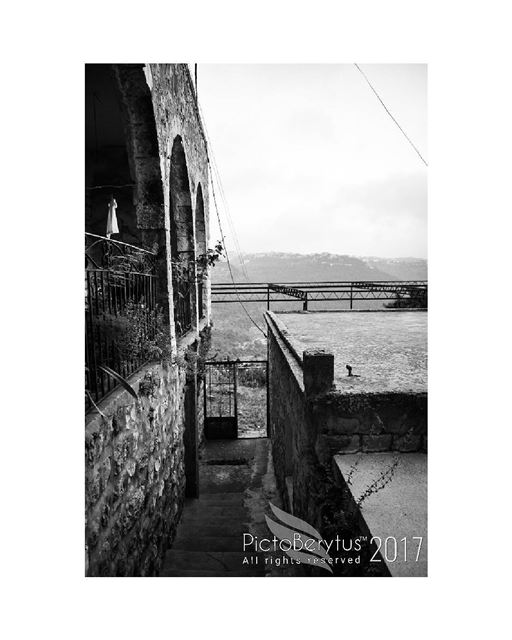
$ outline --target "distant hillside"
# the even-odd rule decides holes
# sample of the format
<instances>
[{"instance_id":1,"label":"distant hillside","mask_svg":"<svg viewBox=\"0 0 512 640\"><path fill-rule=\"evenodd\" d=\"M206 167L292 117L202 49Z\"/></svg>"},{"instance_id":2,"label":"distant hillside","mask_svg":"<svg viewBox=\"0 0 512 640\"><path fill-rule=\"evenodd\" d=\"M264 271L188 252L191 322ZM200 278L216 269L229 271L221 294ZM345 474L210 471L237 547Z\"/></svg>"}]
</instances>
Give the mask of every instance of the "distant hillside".
<instances>
[{"instance_id":1,"label":"distant hillside","mask_svg":"<svg viewBox=\"0 0 512 640\"><path fill-rule=\"evenodd\" d=\"M243 255L250 282L336 281L351 280L411 280L427 278L427 260L411 258L395 259L357 257L325 253L317 254L259 253ZM216 283L229 282L230 278L226 262L220 262L212 271L212 281ZM239 263L232 258L232 269L235 280L241 282L246 281Z\"/></svg>"},{"instance_id":2,"label":"distant hillside","mask_svg":"<svg viewBox=\"0 0 512 640\"><path fill-rule=\"evenodd\" d=\"M389 274L395 278L401 280L428 280L427 260L414 258L401 258L393 259L383 258L365 257L361 258L365 263Z\"/></svg>"}]
</instances>

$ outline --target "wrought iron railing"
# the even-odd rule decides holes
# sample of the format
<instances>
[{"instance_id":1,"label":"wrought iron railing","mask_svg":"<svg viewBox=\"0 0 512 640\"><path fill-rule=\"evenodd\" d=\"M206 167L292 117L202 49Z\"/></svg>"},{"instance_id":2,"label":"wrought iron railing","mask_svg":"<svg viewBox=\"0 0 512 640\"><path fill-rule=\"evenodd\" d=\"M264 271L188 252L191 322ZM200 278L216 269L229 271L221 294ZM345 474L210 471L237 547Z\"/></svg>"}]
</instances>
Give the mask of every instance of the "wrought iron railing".
<instances>
[{"instance_id":1,"label":"wrought iron railing","mask_svg":"<svg viewBox=\"0 0 512 640\"><path fill-rule=\"evenodd\" d=\"M151 344L155 337L157 320L155 254L135 246L86 233L85 307L86 375L86 408L103 397L115 387L118 382L105 370L109 368L126 379L151 358Z\"/></svg>"},{"instance_id":2,"label":"wrought iron railing","mask_svg":"<svg viewBox=\"0 0 512 640\"><path fill-rule=\"evenodd\" d=\"M175 313L175 327L177 337L181 337L192 328L192 299L194 288L193 282L187 277L179 277L175 283L174 301Z\"/></svg>"},{"instance_id":3,"label":"wrought iron railing","mask_svg":"<svg viewBox=\"0 0 512 640\"><path fill-rule=\"evenodd\" d=\"M205 314L203 296L204 286L203 279L199 278L197 286L197 297L198 311L199 319L204 318Z\"/></svg>"}]
</instances>

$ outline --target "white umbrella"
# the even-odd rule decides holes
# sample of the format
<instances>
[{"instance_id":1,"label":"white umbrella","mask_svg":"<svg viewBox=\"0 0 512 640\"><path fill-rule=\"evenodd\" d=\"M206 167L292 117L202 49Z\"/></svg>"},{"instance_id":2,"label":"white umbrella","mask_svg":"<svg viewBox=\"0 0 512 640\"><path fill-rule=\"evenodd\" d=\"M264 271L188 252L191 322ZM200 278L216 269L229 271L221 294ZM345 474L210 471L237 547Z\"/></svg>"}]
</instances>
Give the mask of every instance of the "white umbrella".
<instances>
[{"instance_id":1,"label":"white umbrella","mask_svg":"<svg viewBox=\"0 0 512 640\"><path fill-rule=\"evenodd\" d=\"M113 234L118 234L119 232L116 211L117 207L117 203L112 194L108 206L108 215L107 222L106 237L109 238Z\"/></svg>"}]
</instances>

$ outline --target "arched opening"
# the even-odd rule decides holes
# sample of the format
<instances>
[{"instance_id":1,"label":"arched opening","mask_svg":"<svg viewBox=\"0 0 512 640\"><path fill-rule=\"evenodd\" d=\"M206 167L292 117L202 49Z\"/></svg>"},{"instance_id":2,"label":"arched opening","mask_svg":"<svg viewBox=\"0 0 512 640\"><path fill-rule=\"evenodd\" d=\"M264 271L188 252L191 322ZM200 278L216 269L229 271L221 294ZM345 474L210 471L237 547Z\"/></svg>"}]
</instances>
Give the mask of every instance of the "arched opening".
<instances>
[{"instance_id":1,"label":"arched opening","mask_svg":"<svg viewBox=\"0 0 512 640\"><path fill-rule=\"evenodd\" d=\"M135 197L137 220L137 225L140 230L143 246L148 249L160 249L163 257L165 246L165 213L163 185L160 164L160 156L152 96L145 75L143 64L118 64L113 66L114 73L121 96L127 129L127 139L129 146L129 162L136 180Z\"/></svg>"},{"instance_id":2,"label":"arched opening","mask_svg":"<svg viewBox=\"0 0 512 640\"><path fill-rule=\"evenodd\" d=\"M174 304L174 312L176 335L181 336L192 328L193 321L195 284L195 259L193 217L187 165L181 137L177 136L174 141L171 154L170 175L171 251L173 278Z\"/></svg>"},{"instance_id":3,"label":"arched opening","mask_svg":"<svg viewBox=\"0 0 512 640\"><path fill-rule=\"evenodd\" d=\"M113 378L101 368L106 365L126 378L151 357L144 345L154 334L157 316L162 312L165 325L170 324L171 309L168 291L168 232L165 225L165 211L158 142L151 90L146 81L143 64L87 64L85 68L85 99L86 203L85 220L86 242L86 322L87 388L97 401L113 388ZM137 326L137 333L129 330Z\"/></svg>"},{"instance_id":4,"label":"arched opening","mask_svg":"<svg viewBox=\"0 0 512 640\"><path fill-rule=\"evenodd\" d=\"M205 222L204 205L201 183L197 188L195 216L196 257L205 256L207 251L207 243ZM207 276L207 268L198 266L197 279L197 296L198 316L201 320L205 315L206 307L205 284Z\"/></svg>"},{"instance_id":5,"label":"arched opening","mask_svg":"<svg viewBox=\"0 0 512 640\"><path fill-rule=\"evenodd\" d=\"M164 198L157 133L151 93L144 74L144 64L89 64L85 66L86 114L86 231L104 236L107 232L107 221L109 202L112 195L118 204L116 210L119 232L112 234L112 239L140 246L150 250L161 250L164 265L165 243L165 215ZM162 288L167 289L163 280Z\"/></svg>"},{"instance_id":6,"label":"arched opening","mask_svg":"<svg viewBox=\"0 0 512 640\"><path fill-rule=\"evenodd\" d=\"M103 236L107 235L107 222L109 203L112 196L118 205L116 210L119 233L112 233L112 239L133 244L139 244L136 210L134 202L135 175L130 161L129 144L126 134L127 129L121 97L116 82L112 65L104 64L88 64L85 68L85 97L86 195L85 228L87 232Z\"/></svg>"}]
</instances>

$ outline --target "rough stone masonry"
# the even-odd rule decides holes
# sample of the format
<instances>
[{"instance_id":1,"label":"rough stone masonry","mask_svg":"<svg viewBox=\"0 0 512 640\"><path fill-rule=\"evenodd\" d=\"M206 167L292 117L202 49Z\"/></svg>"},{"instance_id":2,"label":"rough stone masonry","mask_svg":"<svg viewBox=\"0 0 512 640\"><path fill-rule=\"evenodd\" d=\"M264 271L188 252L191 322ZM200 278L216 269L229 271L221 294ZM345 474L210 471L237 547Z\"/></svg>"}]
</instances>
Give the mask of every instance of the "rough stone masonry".
<instances>
[{"instance_id":1,"label":"rough stone masonry","mask_svg":"<svg viewBox=\"0 0 512 640\"><path fill-rule=\"evenodd\" d=\"M171 261L179 259L178 248L193 257L205 252L208 242L208 165L206 141L198 113L194 86L187 64L104 64L86 66L86 231L102 235L105 231L105 199L108 195L101 185L122 184L115 194L119 204L120 235L115 238L156 252L157 300L169 328L169 339L172 357L169 364L151 362L127 381L138 394L137 400L121 387L101 400L86 414L85 451L86 576L149 576L158 574L166 550L173 540L186 492L194 490L198 447L202 431L201 402L202 382L200 373L187 367L184 356L188 349L198 354L208 342L210 315L209 276L204 273L202 295L198 293L197 281L191 296L191 321L185 332L178 329L174 302L176 285Z\"/></svg>"},{"instance_id":2,"label":"rough stone masonry","mask_svg":"<svg viewBox=\"0 0 512 640\"><path fill-rule=\"evenodd\" d=\"M387 349L391 349L397 324L397 341L402 342L402 324L408 320L414 327L422 317L416 314L392 313L372 314L366 328L362 314L341 313L289 313L277 314L266 312L268 330L270 422L274 463L277 483L284 505L314 526L321 527L322 507L333 481L332 474L333 459L336 454L345 454L395 451L399 453L427 452L427 400L426 383L415 382L414 388L409 388L411 376L395 375L395 379L384 370L389 357L375 348L375 338L381 325L388 325L382 339ZM372 350L364 358L360 356L358 371L365 373L358 378L341 379L339 372L345 368L343 354L354 348L359 339L359 352L370 342ZM339 352L337 369L333 353L324 348L330 341ZM351 326L363 327L364 339L346 330ZM418 354L422 353L421 335L419 331ZM394 350L399 352L400 344L395 344ZM375 359L380 367L372 367Z\"/></svg>"}]
</instances>

